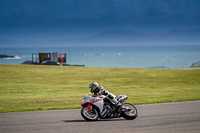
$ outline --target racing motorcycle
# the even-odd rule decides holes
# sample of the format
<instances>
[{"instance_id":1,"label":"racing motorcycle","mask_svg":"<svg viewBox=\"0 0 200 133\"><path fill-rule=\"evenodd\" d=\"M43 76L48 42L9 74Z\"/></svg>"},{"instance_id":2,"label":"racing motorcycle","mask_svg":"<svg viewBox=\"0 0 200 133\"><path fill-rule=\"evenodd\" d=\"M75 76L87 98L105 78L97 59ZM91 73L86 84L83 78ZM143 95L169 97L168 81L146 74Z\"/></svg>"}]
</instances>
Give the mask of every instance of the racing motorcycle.
<instances>
[{"instance_id":1,"label":"racing motorcycle","mask_svg":"<svg viewBox=\"0 0 200 133\"><path fill-rule=\"evenodd\" d=\"M83 108L81 110L81 114L84 119L88 121L97 121L100 117L100 119L111 118L115 118L124 117L124 118L129 120L131 119L135 119L138 115L137 110L135 106L129 103L125 103L128 97L127 95L119 95L117 98L117 100L123 105L119 108L120 107L115 107L114 105L110 100L106 99L106 96L102 95L97 96L93 97L91 93L87 93L89 94L86 94L81 103L81 104Z\"/></svg>"}]
</instances>

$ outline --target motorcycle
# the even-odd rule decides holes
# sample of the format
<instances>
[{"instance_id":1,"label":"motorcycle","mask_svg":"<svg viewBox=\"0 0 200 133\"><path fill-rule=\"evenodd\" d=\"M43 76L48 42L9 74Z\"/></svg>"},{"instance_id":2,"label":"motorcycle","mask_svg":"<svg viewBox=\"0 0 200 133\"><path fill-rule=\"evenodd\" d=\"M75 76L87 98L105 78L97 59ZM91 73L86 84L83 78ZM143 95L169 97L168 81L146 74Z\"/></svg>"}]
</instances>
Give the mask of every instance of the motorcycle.
<instances>
[{"instance_id":1,"label":"motorcycle","mask_svg":"<svg viewBox=\"0 0 200 133\"><path fill-rule=\"evenodd\" d=\"M128 120L134 119L139 115L135 106L129 103L125 103L128 97L127 95L119 95L117 98L117 100L123 105L119 108L120 107L115 107L114 104L103 95L95 96L91 96L93 95L89 93L87 94L86 94L81 103L82 107L83 107L81 110L81 114L84 119L88 121L97 121L100 117L100 119L113 118L117 118L122 117Z\"/></svg>"}]
</instances>

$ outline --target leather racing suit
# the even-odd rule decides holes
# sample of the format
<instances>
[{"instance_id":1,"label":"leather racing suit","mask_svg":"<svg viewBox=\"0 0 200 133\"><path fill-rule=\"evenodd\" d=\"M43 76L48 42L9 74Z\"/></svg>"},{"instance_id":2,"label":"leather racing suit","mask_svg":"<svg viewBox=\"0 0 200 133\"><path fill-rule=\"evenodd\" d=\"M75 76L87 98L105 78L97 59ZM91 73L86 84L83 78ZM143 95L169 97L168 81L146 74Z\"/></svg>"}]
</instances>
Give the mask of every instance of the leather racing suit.
<instances>
[{"instance_id":1,"label":"leather racing suit","mask_svg":"<svg viewBox=\"0 0 200 133\"><path fill-rule=\"evenodd\" d=\"M93 94L93 96L103 95L106 96L106 100L107 99L114 105L118 107L119 106L121 106L121 103L117 100L115 95L106 90L103 86L99 86L98 89L99 87L99 91L98 92Z\"/></svg>"}]
</instances>

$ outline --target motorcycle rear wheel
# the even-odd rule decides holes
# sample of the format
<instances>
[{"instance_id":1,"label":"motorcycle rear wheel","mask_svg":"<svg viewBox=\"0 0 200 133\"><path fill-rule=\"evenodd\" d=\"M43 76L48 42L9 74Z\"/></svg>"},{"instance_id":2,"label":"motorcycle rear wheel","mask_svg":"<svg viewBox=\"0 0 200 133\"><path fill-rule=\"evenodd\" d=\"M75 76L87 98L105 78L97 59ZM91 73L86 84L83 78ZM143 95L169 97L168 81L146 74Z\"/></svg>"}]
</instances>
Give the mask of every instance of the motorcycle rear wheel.
<instances>
[{"instance_id":1,"label":"motorcycle rear wheel","mask_svg":"<svg viewBox=\"0 0 200 133\"><path fill-rule=\"evenodd\" d=\"M122 117L123 117L128 120L135 119L138 115L138 113L136 107L134 105L127 103L126 103L121 107L125 109L122 113Z\"/></svg>"},{"instance_id":2,"label":"motorcycle rear wheel","mask_svg":"<svg viewBox=\"0 0 200 133\"><path fill-rule=\"evenodd\" d=\"M88 107L83 107L81 110L81 114L84 119L88 121L97 121L99 117L98 111L94 108L91 109L91 111L89 111Z\"/></svg>"}]
</instances>

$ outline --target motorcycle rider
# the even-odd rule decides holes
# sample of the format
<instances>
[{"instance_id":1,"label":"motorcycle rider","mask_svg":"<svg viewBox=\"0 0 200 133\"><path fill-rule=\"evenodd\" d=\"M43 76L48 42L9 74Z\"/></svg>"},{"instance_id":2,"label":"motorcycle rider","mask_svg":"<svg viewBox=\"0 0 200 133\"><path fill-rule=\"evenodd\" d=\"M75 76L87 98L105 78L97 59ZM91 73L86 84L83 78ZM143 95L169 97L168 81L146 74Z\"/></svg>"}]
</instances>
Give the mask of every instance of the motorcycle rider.
<instances>
[{"instance_id":1,"label":"motorcycle rider","mask_svg":"<svg viewBox=\"0 0 200 133\"><path fill-rule=\"evenodd\" d=\"M113 103L115 107L120 108L121 107L121 103L117 100L115 95L107 91L103 86L99 86L97 82L93 82L89 85L90 91L92 94L93 92L93 96L104 95L106 96L106 100L107 99Z\"/></svg>"}]
</instances>

